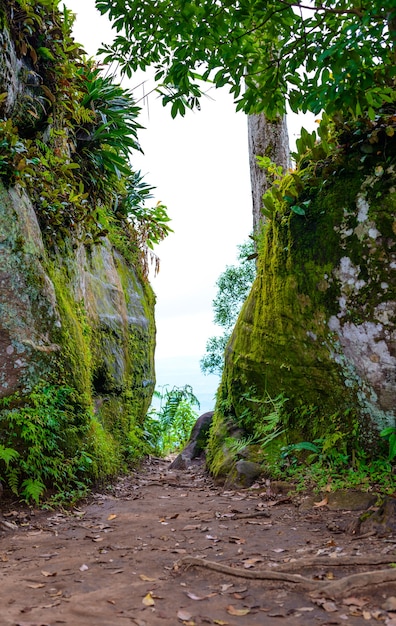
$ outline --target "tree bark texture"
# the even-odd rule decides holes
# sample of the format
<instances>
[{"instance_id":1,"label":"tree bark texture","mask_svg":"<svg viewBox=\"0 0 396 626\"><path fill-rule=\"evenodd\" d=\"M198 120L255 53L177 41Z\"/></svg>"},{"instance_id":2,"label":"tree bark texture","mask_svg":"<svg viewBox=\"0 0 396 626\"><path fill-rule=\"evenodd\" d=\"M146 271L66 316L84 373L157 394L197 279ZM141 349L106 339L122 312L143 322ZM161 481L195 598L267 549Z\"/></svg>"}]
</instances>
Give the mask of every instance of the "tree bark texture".
<instances>
[{"instance_id":1,"label":"tree bark texture","mask_svg":"<svg viewBox=\"0 0 396 626\"><path fill-rule=\"evenodd\" d=\"M248 116L248 134L249 156L252 195L253 227L254 233L258 232L259 227L263 220L263 216L261 211L262 203L262 196L272 183L267 176L267 172L257 164L256 156L267 156L274 162L287 170L291 165L288 133L286 121L286 116L280 117L273 121L269 121L264 114L255 114Z\"/></svg>"}]
</instances>

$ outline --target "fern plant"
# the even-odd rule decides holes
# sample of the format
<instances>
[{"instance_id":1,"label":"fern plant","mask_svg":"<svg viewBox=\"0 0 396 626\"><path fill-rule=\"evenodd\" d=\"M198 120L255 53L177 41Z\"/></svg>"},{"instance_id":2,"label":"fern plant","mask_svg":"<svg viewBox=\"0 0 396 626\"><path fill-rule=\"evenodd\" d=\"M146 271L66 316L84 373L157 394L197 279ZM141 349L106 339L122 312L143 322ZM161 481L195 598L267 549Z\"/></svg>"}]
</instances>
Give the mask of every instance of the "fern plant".
<instances>
[{"instance_id":1,"label":"fern plant","mask_svg":"<svg viewBox=\"0 0 396 626\"><path fill-rule=\"evenodd\" d=\"M81 442L88 426L77 424L76 407L73 408L73 390L67 387L43 384L31 393L28 405L14 395L13 400L13 409L8 400L0 414L0 435L5 443L0 448L0 458L5 464L3 478L6 485L17 495L21 496L27 501L32 500L38 503L47 488L54 489L61 492L69 485L79 486L81 476L88 470L91 460ZM73 455L71 450L78 450Z\"/></svg>"},{"instance_id":2,"label":"fern plant","mask_svg":"<svg viewBox=\"0 0 396 626\"><path fill-rule=\"evenodd\" d=\"M174 386L171 390L165 389L162 393L157 390L154 394L160 401L160 405L159 409L151 408L147 416L144 424L146 441L150 446L154 453L163 456L175 450L182 448L188 439L192 428L198 416L193 407L195 406L199 408L199 402L194 394L191 386L187 385L183 387L178 387Z\"/></svg>"}]
</instances>

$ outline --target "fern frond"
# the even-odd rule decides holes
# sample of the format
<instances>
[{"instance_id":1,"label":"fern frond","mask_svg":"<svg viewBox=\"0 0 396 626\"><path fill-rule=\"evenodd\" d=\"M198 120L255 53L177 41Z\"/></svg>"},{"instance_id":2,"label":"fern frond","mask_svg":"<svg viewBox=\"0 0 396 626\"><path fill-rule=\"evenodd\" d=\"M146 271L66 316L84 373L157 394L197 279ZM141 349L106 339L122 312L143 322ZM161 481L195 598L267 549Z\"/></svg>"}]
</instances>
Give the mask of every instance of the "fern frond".
<instances>
[{"instance_id":1,"label":"fern frond","mask_svg":"<svg viewBox=\"0 0 396 626\"><path fill-rule=\"evenodd\" d=\"M40 498L43 494L45 490L45 485L41 481L37 479L32 479L30 478L25 480L22 484L21 495L23 495L26 501L33 500L38 505Z\"/></svg>"},{"instance_id":2,"label":"fern frond","mask_svg":"<svg viewBox=\"0 0 396 626\"><path fill-rule=\"evenodd\" d=\"M15 495L19 495L19 486L20 468L18 467L13 467L15 468L11 468L6 471L6 477L8 485L11 490Z\"/></svg>"},{"instance_id":3,"label":"fern frond","mask_svg":"<svg viewBox=\"0 0 396 626\"><path fill-rule=\"evenodd\" d=\"M4 462L8 468L10 461L19 457L19 454L15 449L3 446L4 445L0 444L0 460L4 461Z\"/></svg>"}]
</instances>

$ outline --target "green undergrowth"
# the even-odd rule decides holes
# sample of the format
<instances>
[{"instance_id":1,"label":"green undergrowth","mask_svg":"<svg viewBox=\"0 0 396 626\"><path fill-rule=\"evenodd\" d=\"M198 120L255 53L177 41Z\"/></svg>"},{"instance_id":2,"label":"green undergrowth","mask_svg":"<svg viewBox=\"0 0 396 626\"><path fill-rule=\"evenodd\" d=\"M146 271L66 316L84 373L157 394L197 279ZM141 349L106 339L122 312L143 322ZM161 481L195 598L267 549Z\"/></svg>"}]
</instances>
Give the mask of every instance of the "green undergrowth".
<instances>
[{"instance_id":1,"label":"green undergrowth","mask_svg":"<svg viewBox=\"0 0 396 626\"><path fill-rule=\"evenodd\" d=\"M303 460L297 452L293 454L287 446L281 452L278 464L268 467L268 471L273 478L289 481L293 484L296 491L311 491L318 492L351 489L376 492L384 494L394 495L396 487L395 468L391 461L384 455L374 459L369 459L362 453L357 453L352 456L345 455L341 453L335 452L327 457L321 459L321 453L314 456L308 457Z\"/></svg>"},{"instance_id":2,"label":"green undergrowth","mask_svg":"<svg viewBox=\"0 0 396 626\"><path fill-rule=\"evenodd\" d=\"M346 489L351 488L393 494L396 489L396 472L395 459L396 455L395 428L383 429L378 445L367 453L359 443L357 433L359 426L356 420L350 432L345 432L345 416L341 413L332 417L326 429L318 418L318 409L307 407L305 413L306 422L300 421L298 428L290 426L299 421L289 415L287 409L287 400L283 395L271 400L267 393L264 398L257 397L257 390L251 389L246 398L248 406L237 419L233 414L227 400L219 400L222 390L220 386L207 452L207 464L213 476L237 480L236 463L242 459L261 464L263 476L278 480L285 480L291 483L297 491L311 490L316 491ZM309 430L318 437L310 441L302 441L298 435ZM311 422L310 430L306 425Z\"/></svg>"},{"instance_id":3,"label":"green undergrowth","mask_svg":"<svg viewBox=\"0 0 396 626\"><path fill-rule=\"evenodd\" d=\"M111 438L96 421L94 416L88 412L87 408L79 404L77 394L69 387L42 383L31 392L28 399L16 394L0 401L0 432L1 436L0 455L0 479L4 486L27 502L32 501L38 504L44 497L50 498L52 494L57 494L58 499L66 501L71 498L76 498L86 493L87 488L94 481L109 474L114 474L119 468L115 455L115 446L111 444Z\"/></svg>"},{"instance_id":4,"label":"green undergrowth","mask_svg":"<svg viewBox=\"0 0 396 626\"><path fill-rule=\"evenodd\" d=\"M186 385L182 387L174 387L168 390L167 386L155 392L154 396L159 406L152 406L147 415L144 424L144 439L152 454L159 456L165 456L170 453L181 450L188 440L192 429L198 417L194 407L199 408L199 402L197 398L194 394L191 386Z\"/></svg>"}]
</instances>

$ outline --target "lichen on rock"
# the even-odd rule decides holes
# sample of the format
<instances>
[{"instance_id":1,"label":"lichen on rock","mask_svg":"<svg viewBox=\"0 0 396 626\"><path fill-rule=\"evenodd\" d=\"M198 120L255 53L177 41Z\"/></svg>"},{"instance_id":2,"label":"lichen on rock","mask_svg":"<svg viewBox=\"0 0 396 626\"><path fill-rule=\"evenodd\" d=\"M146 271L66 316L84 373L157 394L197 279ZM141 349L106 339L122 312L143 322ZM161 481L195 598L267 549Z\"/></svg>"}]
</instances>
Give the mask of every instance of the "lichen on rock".
<instances>
[{"instance_id":1,"label":"lichen on rock","mask_svg":"<svg viewBox=\"0 0 396 626\"><path fill-rule=\"evenodd\" d=\"M343 449L350 451L359 447L369 455L377 450L380 431L387 426L395 426L396 388L396 333L395 228L396 178L394 166L395 137L387 137L386 147L388 168L382 167L385 158L379 148L377 156L363 161L358 149L337 156L335 163L317 163L304 173L304 200L309 207L305 216L294 213L287 202L278 202L275 213L266 227L263 244L259 253L257 277L241 313L225 353L225 365L217 402L208 458L210 468L216 473L229 472L229 461L223 463L225 441L234 427L242 428L245 434L255 435L265 416L263 409L267 396L274 398L280 394L287 398L279 418L282 434L262 451L268 454L278 446L305 441L342 441ZM286 176L284 187L290 184Z\"/></svg>"}]
</instances>

